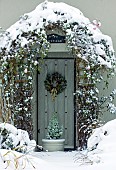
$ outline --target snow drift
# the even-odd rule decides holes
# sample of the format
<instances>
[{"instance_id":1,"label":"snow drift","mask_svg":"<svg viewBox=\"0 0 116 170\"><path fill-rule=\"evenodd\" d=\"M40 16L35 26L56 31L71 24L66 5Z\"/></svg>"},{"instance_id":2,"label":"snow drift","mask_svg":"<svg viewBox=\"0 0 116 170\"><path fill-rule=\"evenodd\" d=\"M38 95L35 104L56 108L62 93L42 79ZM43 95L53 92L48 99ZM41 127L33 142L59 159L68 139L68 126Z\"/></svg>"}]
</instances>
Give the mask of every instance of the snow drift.
<instances>
[{"instance_id":1,"label":"snow drift","mask_svg":"<svg viewBox=\"0 0 116 170\"><path fill-rule=\"evenodd\" d=\"M115 119L113 120L112 120L108 122L104 125L103 126L96 129L95 129L93 133L88 140L88 150L92 150L96 149L104 152L112 152L110 151L116 152L116 119Z\"/></svg>"}]
</instances>

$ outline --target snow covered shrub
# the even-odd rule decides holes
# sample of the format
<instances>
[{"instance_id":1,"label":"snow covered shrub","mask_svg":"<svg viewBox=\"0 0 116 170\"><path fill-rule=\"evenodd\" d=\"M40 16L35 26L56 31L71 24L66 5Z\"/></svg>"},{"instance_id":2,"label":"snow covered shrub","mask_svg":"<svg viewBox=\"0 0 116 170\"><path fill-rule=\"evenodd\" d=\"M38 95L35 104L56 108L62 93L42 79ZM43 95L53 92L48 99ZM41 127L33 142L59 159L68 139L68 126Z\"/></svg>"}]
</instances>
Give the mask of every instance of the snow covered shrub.
<instances>
[{"instance_id":1,"label":"snow covered shrub","mask_svg":"<svg viewBox=\"0 0 116 170\"><path fill-rule=\"evenodd\" d=\"M47 139L58 139L62 136L63 132L63 127L60 127L57 116L56 114L53 114L50 121L48 126L48 130L47 135L46 134Z\"/></svg>"},{"instance_id":2,"label":"snow covered shrub","mask_svg":"<svg viewBox=\"0 0 116 170\"><path fill-rule=\"evenodd\" d=\"M88 140L87 145L88 150L90 151L96 149L98 150L107 152L108 151L116 151L116 141L115 143L116 139L115 141L116 137L116 119L115 119L113 120L112 120L108 122L104 125L94 130L93 133Z\"/></svg>"},{"instance_id":3,"label":"snow covered shrub","mask_svg":"<svg viewBox=\"0 0 116 170\"><path fill-rule=\"evenodd\" d=\"M7 123L1 123L0 126L0 148L2 149L15 150L19 152L23 152L23 153L30 149L34 149L33 146L34 148L36 144L34 140L30 140L27 131L26 131L19 129L18 129L12 125Z\"/></svg>"}]
</instances>

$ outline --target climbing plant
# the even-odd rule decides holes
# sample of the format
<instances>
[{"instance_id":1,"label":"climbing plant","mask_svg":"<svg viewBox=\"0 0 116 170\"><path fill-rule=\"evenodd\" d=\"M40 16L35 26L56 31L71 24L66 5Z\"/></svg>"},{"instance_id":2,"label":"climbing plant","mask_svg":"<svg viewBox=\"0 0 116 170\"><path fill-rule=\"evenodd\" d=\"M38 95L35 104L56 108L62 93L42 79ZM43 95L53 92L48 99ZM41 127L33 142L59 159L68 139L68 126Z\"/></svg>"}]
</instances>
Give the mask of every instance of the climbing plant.
<instances>
[{"instance_id":1,"label":"climbing plant","mask_svg":"<svg viewBox=\"0 0 116 170\"><path fill-rule=\"evenodd\" d=\"M16 126L23 129L28 131L30 135L31 138L32 136L32 102L33 86L32 86L34 71L36 69L40 70L42 60L45 56L49 46L49 42L47 42L45 34L38 34L33 31L33 32L26 33L22 33L21 37L26 38L28 42L23 48L21 47L20 38L17 38L14 42L13 40L10 46L10 50L8 52L4 47L1 51L1 63L2 61L1 72L3 77L2 81L3 81L2 95L3 101L3 107L2 109L3 113L4 121L10 121L10 122L14 121Z\"/></svg>"},{"instance_id":2,"label":"climbing plant","mask_svg":"<svg viewBox=\"0 0 116 170\"><path fill-rule=\"evenodd\" d=\"M86 146L86 141L92 130L92 129L98 125L98 116L101 112L102 104L107 101L106 106L111 112L116 112L116 109L112 102L116 91L114 90L108 97L104 96L101 98L99 98L99 91L97 87L98 82L103 82L103 76L100 71L103 68L107 70L107 78L109 77L110 78L115 75L115 65L116 63L113 50L108 43L108 39L102 36L102 34L96 38L96 35L90 28L96 29L96 26L91 23L81 23L76 20L72 21L67 14L67 18L64 13L58 10L53 9L53 13L57 19L52 21L46 19L47 2L45 2L41 5L41 9L45 12L39 19L36 24L32 28L32 20L30 23L30 16L26 14L21 17L19 24L16 29L16 36L13 31L9 32L7 31L0 35L0 42L5 42L0 47L0 52L1 68L0 72L2 76L2 94L3 104L2 109L4 121L13 121L18 128L22 128L28 131L32 138L32 131L33 127L32 122L32 108L33 80L34 75L36 70L41 71L41 67L43 59L47 56L48 51L50 47L50 44L47 40L47 30L60 29L65 33L66 37L66 41L67 47L70 53L72 53L76 61L76 90L74 94L76 98L76 110L78 122L77 125L77 130L79 134L79 145L82 147ZM19 29L21 23L23 26L24 22L27 29L23 28ZM87 63L81 68L82 62ZM108 85L107 79L104 82Z\"/></svg>"},{"instance_id":3,"label":"climbing plant","mask_svg":"<svg viewBox=\"0 0 116 170\"><path fill-rule=\"evenodd\" d=\"M81 60L82 59L77 58L76 64L77 76L76 75L77 83L77 89L75 93L76 99L77 126L78 140L80 148L86 147L87 141L87 140L92 132L93 129L98 127L104 122L101 122L100 118L102 115L104 111L111 111L109 112L114 113L116 112L116 108L113 104L112 110L110 106L110 105L112 102L116 93L116 89L113 90L107 97L105 96L100 96L99 93L98 83L103 83L104 79L103 78L103 72L105 72L104 68L103 67L94 65ZM108 86L104 84L103 89L104 87L106 91L107 90Z\"/></svg>"}]
</instances>

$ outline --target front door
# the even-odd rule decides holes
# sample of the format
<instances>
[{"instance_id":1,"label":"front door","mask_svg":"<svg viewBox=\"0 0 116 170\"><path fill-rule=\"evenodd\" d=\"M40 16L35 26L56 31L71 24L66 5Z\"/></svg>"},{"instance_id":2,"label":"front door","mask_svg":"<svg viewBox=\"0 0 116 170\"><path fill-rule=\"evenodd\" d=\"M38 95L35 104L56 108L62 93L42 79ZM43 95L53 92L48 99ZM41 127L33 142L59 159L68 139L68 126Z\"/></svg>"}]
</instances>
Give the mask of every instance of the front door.
<instances>
[{"instance_id":1,"label":"front door","mask_svg":"<svg viewBox=\"0 0 116 170\"><path fill-rule=\"evenodd\" d=\"M71 58L68 53L49 53L48 58L44 59L44 61L40 74L38 74L38 122L38 144L42 146L42 138L46 138L47 128L50 119L52 114L57 111L58 118L61 126L62 124L64 129L63 138L65 138L65 148L74 148L74 94L73 96L74 90L74 61L73 57ZM55 72L59 73L64 77L67 82L67 86L65 90L56 97L54 101L53 101L50 93L45 89L44 82L48 73L51 74Z\"/></svg>"}]
</instances>

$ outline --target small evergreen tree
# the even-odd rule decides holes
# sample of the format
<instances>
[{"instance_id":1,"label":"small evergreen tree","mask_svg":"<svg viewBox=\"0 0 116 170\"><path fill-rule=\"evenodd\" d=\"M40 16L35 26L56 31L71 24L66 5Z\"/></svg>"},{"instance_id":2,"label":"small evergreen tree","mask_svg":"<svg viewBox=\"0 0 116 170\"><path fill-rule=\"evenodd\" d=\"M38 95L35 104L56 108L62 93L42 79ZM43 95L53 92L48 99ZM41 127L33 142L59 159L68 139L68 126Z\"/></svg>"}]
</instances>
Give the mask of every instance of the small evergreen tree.
<instances>
[{"instance_id":1,"label":"small evergreen tree","mask_svg":"<svg viewBox=\"0 0 116 170\"><path fill-rule=\"evenodd\" d=\"M56 114L53 114L49 123L48 128L47 137L46 135L47 139L59 139L63 133L63 127L62 126L60 127L57 116Z\"/></svg>"}]
</instances>

